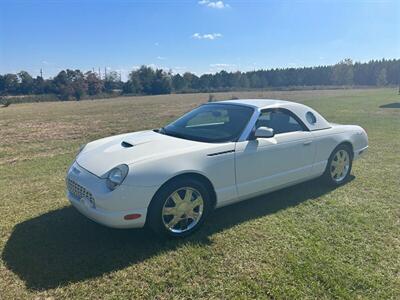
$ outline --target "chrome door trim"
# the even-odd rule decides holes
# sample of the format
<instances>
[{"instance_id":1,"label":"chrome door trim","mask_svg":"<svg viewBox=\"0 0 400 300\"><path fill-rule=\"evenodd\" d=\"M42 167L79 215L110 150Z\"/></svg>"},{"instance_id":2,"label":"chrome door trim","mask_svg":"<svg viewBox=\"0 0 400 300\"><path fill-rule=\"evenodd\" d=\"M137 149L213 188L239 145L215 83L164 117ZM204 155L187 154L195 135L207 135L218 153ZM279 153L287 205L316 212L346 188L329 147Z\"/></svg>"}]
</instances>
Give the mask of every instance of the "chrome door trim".
<instances>
[{"instance_id":1,"label":"chrome door trim","mask_svg":"<svg viewBox=\"0 0 400 300\"><path fill-rule=\"evenodd\" d=\"M260 115L261 111L259 108L255 108L253 114L250 119L247 125L243 131L237 142L242 142L248 140L249 137L254 127L257 120Z\"/></svg>"}]
</instances>

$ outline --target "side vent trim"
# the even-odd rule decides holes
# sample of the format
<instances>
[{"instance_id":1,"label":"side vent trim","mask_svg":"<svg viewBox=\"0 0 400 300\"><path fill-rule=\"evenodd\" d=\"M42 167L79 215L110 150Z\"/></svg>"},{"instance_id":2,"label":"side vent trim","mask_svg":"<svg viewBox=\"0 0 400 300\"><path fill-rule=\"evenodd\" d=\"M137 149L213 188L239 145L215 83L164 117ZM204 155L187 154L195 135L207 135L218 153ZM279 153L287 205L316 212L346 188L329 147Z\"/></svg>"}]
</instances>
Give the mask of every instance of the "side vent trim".
<instances>
[{"instance_id":1,"label":"side vent trim","mask_svg":"<svg viewBox=\"0 0 400 300\"><path fill-rule=\"evenodd\" d=\"M236 151L234 150L229 150L227 151L219 152L208 154L206 155L209 156L215 156L224 154L233 153Z\"/></svg>"}]
</instances>

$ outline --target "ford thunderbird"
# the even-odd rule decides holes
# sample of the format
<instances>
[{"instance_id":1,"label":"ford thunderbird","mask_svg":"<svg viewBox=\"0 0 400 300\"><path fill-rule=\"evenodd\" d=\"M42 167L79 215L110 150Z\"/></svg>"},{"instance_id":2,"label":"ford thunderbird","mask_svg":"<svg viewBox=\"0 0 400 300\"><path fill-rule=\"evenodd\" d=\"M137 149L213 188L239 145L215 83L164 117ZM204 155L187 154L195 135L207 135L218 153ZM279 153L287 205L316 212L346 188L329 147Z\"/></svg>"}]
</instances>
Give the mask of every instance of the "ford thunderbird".
<instances>
[{"instance_id":1,"label":"ford thunderbird","mask_svg":"<svg viewBox=\"0 0 400 300\"><path fill-rule=\"evenodd\" d=\"M81 148L66 176L67 195L73 206L90 219L107 226L119 228L134 228L147 226L162 235L177 237L187 236L200 227L212 210L227 205L315 178L322 177L324 182L336 186L343 184L349 179L353 161L365 153L368 147L367 133L360 126L332 124L313 109L302 104L279 100L259 100L232 100L208 103L198 107L162 128L112 136L91 142Z\"/></svg>"}]
</instances>

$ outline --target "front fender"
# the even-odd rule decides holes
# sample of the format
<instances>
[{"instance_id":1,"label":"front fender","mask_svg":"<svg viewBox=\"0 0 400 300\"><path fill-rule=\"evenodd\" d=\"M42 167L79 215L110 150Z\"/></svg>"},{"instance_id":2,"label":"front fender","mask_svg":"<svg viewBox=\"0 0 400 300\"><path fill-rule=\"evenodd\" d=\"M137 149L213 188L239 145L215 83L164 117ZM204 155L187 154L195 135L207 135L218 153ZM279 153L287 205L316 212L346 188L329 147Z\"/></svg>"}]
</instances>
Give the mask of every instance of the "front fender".
<instances>
[{"instance_id":1,"label":"front fender","mask_svg":"<svg viewBox=\"0 0 400 300\"><path fill-rule=\"evenodd\" d=\"M200 152L188 153L170 157L144 161L135 163L129 165L130 169L129 174L123 184L135 186L154 186L159 187L172 178L187 173L195 173L203 176L207 178L215 188L217 199L222 201L236 197L235 173L234 152L225 153L220 155L212 156L207 155L209 151L198 151ZM233 145L230 149L234 147Z\"/></svg>"}]
</instances>

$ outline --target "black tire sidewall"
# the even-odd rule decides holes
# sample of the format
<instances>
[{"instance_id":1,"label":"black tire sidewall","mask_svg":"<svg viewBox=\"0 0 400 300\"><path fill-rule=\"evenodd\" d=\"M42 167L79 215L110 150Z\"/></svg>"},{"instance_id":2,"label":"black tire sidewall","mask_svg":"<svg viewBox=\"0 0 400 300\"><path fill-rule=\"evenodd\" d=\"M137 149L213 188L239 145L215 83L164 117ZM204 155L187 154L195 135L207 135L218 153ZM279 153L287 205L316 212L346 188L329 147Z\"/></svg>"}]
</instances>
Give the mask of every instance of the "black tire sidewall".
<instances>
[{"instance_id":1,"label":"black tire sidewall","mask_svg":"<svg viewBox=\"0 0 400 300\"><path fill-rule=\"evenodd\" d=\"M337 146L331 154L328 161L324 176L325 181L330 185L334 186L338 186L348 181L352 170L353 154L351 149L348 145L344 144L340 144L342 145ZM349 165L349 169L345 177L340 181L336 181L332 178L330 170L331 168L331 164L335 155L339 150L343 150L347 152L349 156L350 160Z\"/></svg>"},{"instance_id":2,"label":"black tire sidewall","mask_svg":"<svg viewBox=\"0 0 400 300\"><path fill-rule=\"evenodd\" d=\"M146 224L149 227L158 234L165 237L176 237L176 238L188 236L199 228L210 213L212 209L211 204L210 192L204 184L200 181L195 179L187 178L179 178L166 184L157 191L150 204L149 207ZM170 195L175 191L183 187L191 187L197 190L201 195L204 201L203 213L200 220L194 227L189 230L182 233L174 233L168 230L165 226L162 220L162 210L165 202Z\"/></svg>"}]
</instances>

